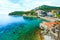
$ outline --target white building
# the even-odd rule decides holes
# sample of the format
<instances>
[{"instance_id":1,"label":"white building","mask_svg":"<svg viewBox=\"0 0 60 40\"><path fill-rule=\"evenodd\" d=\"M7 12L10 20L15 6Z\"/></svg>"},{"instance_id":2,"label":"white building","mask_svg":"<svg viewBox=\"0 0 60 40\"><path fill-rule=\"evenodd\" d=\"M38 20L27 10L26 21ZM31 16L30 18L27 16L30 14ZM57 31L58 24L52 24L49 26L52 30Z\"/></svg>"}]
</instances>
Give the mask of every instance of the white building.
<instances>
[{"instance_id":1,"label":"white building","mask_svg":"<svg viewBox=\"0 0 60 40\"><path fill-rule=\"evenodd\" d=\"M38 17L43 16L47 16L47 13L45 11L41 10L37 10L36 12Z\"/></svg>"},{"instance_id":2,"label":"white building","mask_svg":"<svg viewBox=\"0 0 60 40\"><path fill-rule=\"evenodd\" d=\"M39 16L40 16L42 12L45 12L42 10L37 10L36 12L39 18Z\"/></svg>"},{"instance_id":3,"label":"white building","mask_svg":"<svg viewBox=\"0 0 60 40\"><path fill-rule=\"evenodd\" d=\"M47 15L51 17L52 15L53 17L53 13L52 12L48 12Z\"/></svg>"}]
</instances>

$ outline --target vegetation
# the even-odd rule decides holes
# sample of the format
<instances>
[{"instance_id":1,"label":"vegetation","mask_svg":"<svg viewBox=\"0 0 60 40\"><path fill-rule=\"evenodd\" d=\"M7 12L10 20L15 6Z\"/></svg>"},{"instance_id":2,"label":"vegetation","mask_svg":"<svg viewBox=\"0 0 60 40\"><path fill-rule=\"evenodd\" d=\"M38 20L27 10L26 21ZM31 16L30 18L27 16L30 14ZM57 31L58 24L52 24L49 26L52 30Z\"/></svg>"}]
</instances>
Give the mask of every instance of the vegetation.
<instances>
[{"instance_id":1,"label":"vegetation","mask_svg":"<svg viewBox=\"0 0 60 40\"><path fill-rule=\"evenodd\" d=\"M15 11L8 14L11 15L20 15L20 16L26 12L22 11Z\"/></svg>"},{"instance_id":2,"label":"vegetation","mask_svg":"<svg viewBox=\"0 0 60 40\"><path fill-rule=\"evenodd\" d=\"M41 6L40 6L34 9L35 10L42 10L46 12L51 12L51 10L60 10L60 7L51 6L43 5ZM60 18L60 14L56 13L53 14L55 15L59 18Z\"/></svg>"},{"instance_id":3,"label":"vegetation","mask_svg":"<svg viewBox=\"0 0 60 40\"><path fill-rule=\"evenodd\" d=\"M32 15L36 15L34 10L31 10L26 12L29 16L29 14Z\"/></svg>"},{"instance_id":4,"label":"vegetation","mask_svg":"<svg viewBox=\"0 0 60 40\"><path fill-rule=\"evenodd\" d=\"M57 17L60 18L60 14L56 14Z\"/></svg>"},{"instance_id":5,"label":"vegetation","mask_svg":"<svg viewBox=\"0 0 60 40\"><path fill-rule=\"evenodd\" d=\"M60 7L51 6L43 5L41 6L40 6L34 9L37 10L43 10L47 12L50 12L52 10L60 10Z\"/></svg>"},{"instance_id":6,"label":"vegetation","mask_svg":"<svg viewBox=\"0 0 60 40\"><path fill-rule=\"evenodd\" d=\"M52 10L60 10L60 7L56 7L52 6L43 5L41 6L40 6L36 8L29 11L23 12L25 11L15 11L8 14L11 15L20 15L20 16L24 14L30 16L37 16L37 13L36 15L35 10L42 10L48 12L50 12ZM58 14L56 14L59 19L60 17L60 15Z\"/></svg>"},{"instance_id":7,"label":"vegetation","mask_svg":"<svg viewBox=\"0 0 60 40\"><path fill-rule=\"evenodd\" d=\"M8 14L10 15L20 15L20 16L24 14L29 15L35 15L35 11L33 10L29 11L25 11L27 12L21 11L15 11Z\"/></svg>"}]
</instances>

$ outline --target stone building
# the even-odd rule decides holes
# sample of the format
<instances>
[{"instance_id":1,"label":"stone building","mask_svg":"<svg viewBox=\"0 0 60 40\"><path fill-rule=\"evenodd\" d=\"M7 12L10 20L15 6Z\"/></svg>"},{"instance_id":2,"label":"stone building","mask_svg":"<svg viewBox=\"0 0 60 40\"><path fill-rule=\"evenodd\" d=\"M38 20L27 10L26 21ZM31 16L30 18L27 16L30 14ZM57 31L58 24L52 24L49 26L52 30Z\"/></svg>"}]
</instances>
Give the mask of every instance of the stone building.
<instances>
[{"instance_id":1,"label":"stone building","mask_svg":"<svg viewBox=\"0 0 60 40\"><path fill-rule=\"evenodd\" d=\"M41 10L38 10L34 13L36 13L38 17L43 16L47 16L47 13L45 11Z\"/></svg>"}]
</instances>

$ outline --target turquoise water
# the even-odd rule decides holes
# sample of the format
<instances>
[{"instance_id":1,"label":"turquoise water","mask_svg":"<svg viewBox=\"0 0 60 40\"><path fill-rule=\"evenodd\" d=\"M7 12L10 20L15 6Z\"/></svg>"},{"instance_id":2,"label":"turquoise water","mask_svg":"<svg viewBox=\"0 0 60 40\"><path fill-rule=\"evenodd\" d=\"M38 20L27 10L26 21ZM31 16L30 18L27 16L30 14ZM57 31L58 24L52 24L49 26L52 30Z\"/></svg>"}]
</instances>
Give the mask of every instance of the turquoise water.
<instances>
[{"instance_id":1,"label":"turquoise water","mask_svg":"<svg viewBox=\"0 0 60 40\"><path fill-rule=\"evenodd\" d=\"M43 20L38 18L24 17L23 16L6 16L6 15L0 16L0 40L33 40L33 39L31 39L32 36L31 33L39 27L39 23L41 23ZM29 38L24 35L29 34L30 33L30 35ZM26 37L26 38L25 37ZM30 39L29 39L30 38Z\"/></svg>"}]
</instances>

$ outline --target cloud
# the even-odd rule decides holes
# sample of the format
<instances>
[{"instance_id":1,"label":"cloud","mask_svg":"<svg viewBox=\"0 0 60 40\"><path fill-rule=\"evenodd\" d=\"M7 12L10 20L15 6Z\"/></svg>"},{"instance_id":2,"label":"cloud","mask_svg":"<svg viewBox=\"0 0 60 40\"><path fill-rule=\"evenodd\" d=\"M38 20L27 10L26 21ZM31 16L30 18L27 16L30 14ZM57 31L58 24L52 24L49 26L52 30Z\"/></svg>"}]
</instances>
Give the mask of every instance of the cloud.
<instances>
[{"instance_id":1,"label":"cloud","mask_svg":"<svg viewBox=\"0 0 60 40\"><path fill-rule=\"evenodd\" d=\"M49 5L56 6L60 6L60 2L59 4L58 0L0 0L0 14L7 14L14 11L25 11L30 10L36 7L43 5Z\"/></svg>"},{"instance_id":2,"label":"cloud","mask_svg":"<svg viewBox=\"0 0 60 40\"><path fill-rule=\"evenodd\" d=\"M52 0L51 2L53 6L57 6L60 7L60 0L59 1L57 0Z\"/></svg>"},{"instance_id":3,"label":"cloud","mask_svg":"<svg viewBox=\"0 0 60 40\"><path fill-rule=\"evenodd\" d=\"M16 3L17 4L12 3L7 0L0 0L0 14L5 14L6 12L6 14L10 12L14 11L18 10L17 11L20 9L20 5Z\"/></svg>"},{"instance_id":4,"label":"cloud","mask_svg":"<svg viewBox=\"0 0 60 40\"><path fill-rule=\"evenodd\" d=\"M25 1L21 0L20 1L19 3L21 3L23 8L23 9L28 10L30 10L38 6L45 5L51 5L51 2L38 0L23 0Z\"/></svg>"},{"instance_id":5,"label":"cloud","mask_svg":"<svg viewBox=\"0 0 60 40\"><path fill-rule=\"evenodd\" d=\"M13 3L17 3L21 0L8 0Z\"/></svg>"}]
</instances>

